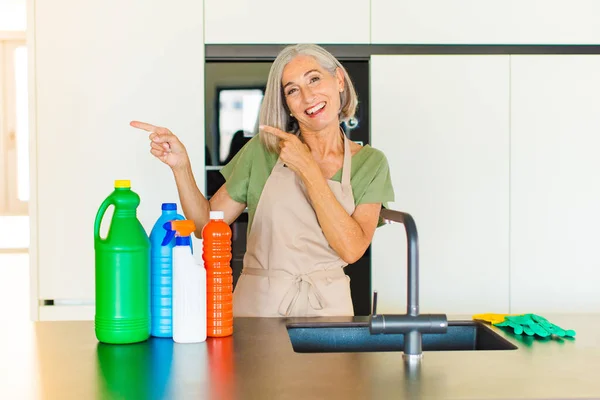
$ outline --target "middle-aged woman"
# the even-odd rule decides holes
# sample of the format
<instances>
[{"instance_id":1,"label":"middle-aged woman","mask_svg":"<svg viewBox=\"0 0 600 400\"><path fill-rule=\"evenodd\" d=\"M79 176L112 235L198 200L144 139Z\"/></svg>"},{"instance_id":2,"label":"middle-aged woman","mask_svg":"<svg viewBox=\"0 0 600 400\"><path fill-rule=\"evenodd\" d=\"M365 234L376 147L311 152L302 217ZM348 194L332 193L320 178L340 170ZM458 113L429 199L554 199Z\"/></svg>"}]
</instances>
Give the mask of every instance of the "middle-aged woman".
<instances>
[{"instance_id":1,"label":"middle-aged woman","mask_svg":"<svg viewBox=\"0 0 600 400\"><path fill-rule=\"evenodd\" d=\"M348 277L342 268L360 259L368 247L378 224L381 207L394 199L388 163L384 154L368 145L363 146L348 140L340 124L354 116L358 101L353 85L345 69L329 52L317 45L299 44L283 48L271 67L259 116L260 130L221 171L226 181L209 201L201 193L194 179L185 147L168 129L136 121L131 122L132 126L150 132L151 153L172 168L184 214L197 225L196 237L209 220L209 210L222 210L229 225L248 207L249 217L247 248L244 258L243 270L234 290L234 316L254 316L269 317L354 315Z\"/></svg>"}]
</instances>

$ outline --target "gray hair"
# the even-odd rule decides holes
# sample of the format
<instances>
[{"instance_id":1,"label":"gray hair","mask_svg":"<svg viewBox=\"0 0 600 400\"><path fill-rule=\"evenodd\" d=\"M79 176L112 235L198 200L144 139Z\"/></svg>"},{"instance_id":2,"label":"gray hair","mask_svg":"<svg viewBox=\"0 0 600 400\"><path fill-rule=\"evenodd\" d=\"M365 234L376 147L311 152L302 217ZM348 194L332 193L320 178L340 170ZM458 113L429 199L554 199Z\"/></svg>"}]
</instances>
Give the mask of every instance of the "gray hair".
<instances>
[{"instance_id":1,"label":"gray hair","mask_svg":"<svg viewBox=\"0 0 600 400\"><path fill-rule=\"evenodd\" d=\"M312 56L327 71L334 75L337 68L341 70L344 80L344 91L340 93L340 110L338 116L340 123L345 122L354 117L358 103L357 95L353 84L346 70L334 56L322 47L314 44L298 44L285 47L278 55L272 65L269 74L264 97L260 108L259 119L259 124L274 127L284 131L289 129L291 118L288 112L283 93L282 78L284 68L293 58L299 55ZM279 153L279 138L269 133L260 131L259 135L262 142L269 151Z\"/></svg>"}]
</instances>

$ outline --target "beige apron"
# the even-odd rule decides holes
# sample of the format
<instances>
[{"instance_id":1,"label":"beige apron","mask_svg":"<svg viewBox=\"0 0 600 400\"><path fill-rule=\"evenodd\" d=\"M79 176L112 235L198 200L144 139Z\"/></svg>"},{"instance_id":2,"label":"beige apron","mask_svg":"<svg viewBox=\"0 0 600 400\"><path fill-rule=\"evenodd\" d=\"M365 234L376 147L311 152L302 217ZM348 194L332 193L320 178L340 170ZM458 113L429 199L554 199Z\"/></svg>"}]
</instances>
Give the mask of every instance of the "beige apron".
<instances>
[{"instance_id":1,"label":"beige apron","mask_svg":"<svg viewBox=\"0 0 600 400\"><path fill-rule=\"evenodd\" d=\"M234 290L233 309L235 317L273 317L354 315L348 276L342 270L347 265L330 246L320 226L302 180L278 158L262 192L247 241L247 250L244 257L244 268ZM355 208L350 180L351 166L351 153L348 139L344 136L344 157L341 183L328 180L328 185L339 202L350 216Z\"/></svg>"}]
</instances>

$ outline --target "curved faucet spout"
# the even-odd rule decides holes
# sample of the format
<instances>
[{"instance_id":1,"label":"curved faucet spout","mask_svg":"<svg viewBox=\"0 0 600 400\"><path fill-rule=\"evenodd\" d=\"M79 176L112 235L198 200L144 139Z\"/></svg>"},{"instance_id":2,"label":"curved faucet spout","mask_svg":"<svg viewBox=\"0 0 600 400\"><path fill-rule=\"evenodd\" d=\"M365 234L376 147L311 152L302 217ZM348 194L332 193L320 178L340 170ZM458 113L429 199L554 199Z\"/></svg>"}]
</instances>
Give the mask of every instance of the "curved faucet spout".
<instances>
[{"instance_id":1,"label":"curved faucet spout","mask_svg":"<svg viewBox=\"0 0 600 400\"><path fill-rule=\"evenodd\" d=\"M404 224L407 240L407 314L411 316L419 316L419 267L418 244L418 234L416 224L413 218L410 214L404 212L386 209L382 209L380 213L381 218L387 223L395 222Z\"/></svg>"},{"instance_id":2,"label":"curved faucet spout","mask_svg":"<svg viewBox=\"0 0 600 400\"><path fill-rule=\"evenodd\" d=\"M406 232L407 244L407 315L389 315L377 314L376 310L377 298L377 292L374 293L373 304L373 310L369 324L371 334L399 333L404 334L404 355L413 360L420 360L422 353L422 333L429 333L438 334L447 332L448 324L446 314L435 314L419 315L419 270L418 235L415 221L411 215L401 211L382 209L379 216L387 223L403 223Z\"/></svg>"}]
</instances>

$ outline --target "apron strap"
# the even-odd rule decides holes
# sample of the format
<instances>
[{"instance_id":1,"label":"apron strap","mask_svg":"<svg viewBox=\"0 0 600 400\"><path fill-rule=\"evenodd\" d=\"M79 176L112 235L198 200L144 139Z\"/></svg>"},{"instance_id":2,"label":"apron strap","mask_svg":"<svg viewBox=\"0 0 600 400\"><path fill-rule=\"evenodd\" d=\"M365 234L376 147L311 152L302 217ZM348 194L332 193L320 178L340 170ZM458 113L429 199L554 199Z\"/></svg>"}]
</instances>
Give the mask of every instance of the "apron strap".
<instances>
[{"instance_id":1,"label":"apron strap","mask_svg":"<svg viewBox=\"0 0 600 400\"><path fill-rule=\"evenodd\" d=\"M352 158L349 141L347 137L343 131L342 132L344 143L344 156L342 170L342 176L341 183L343 190L347 190L350 185L351 169L351 158Z\"/></svg>"},{"instance_id":2,"label":"apron strap","mask_svg":"<svg viewBox=\"0 0 600 400\"><path fill-rule=\"evenodd\" d=\"M326 302L318 288L314 283L313 279L331 279L346 276L342 268L337 268L329 270L319 270L306 274L297 274L295 275L283 270L270 270L258 268L245 268L242 269L242 274L274 278L282 278L292 281L279 306L278 311L280 315L288 317L292 312L300 294L301 286L304 281L309 285L308 296L309 302L312 308L316 310L321 310L326 306Z\"/></svg>"}]
</instances>

